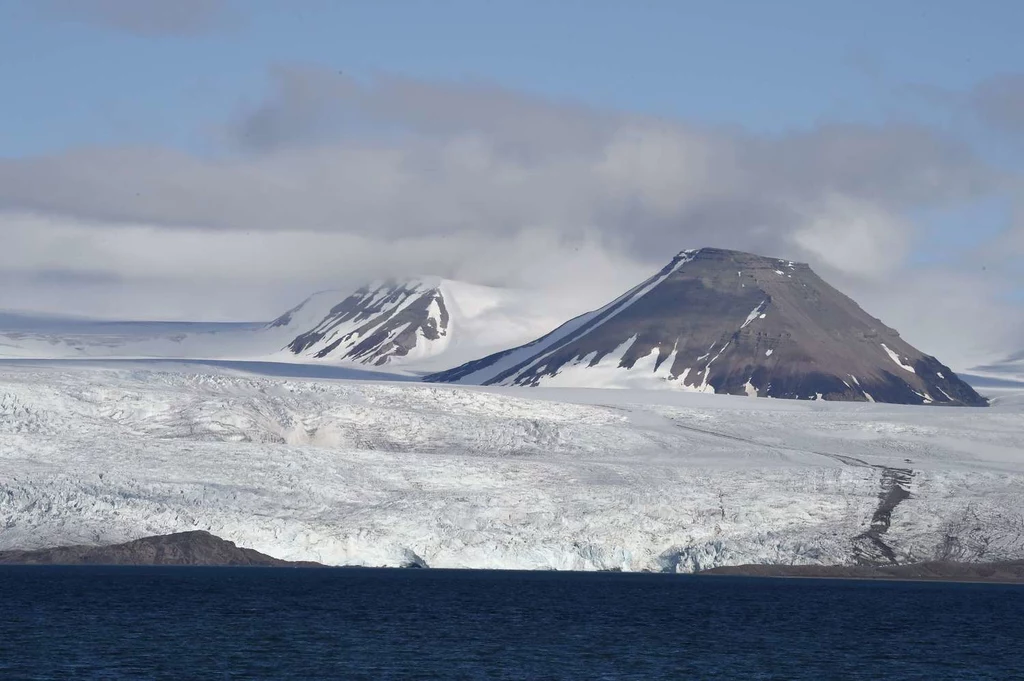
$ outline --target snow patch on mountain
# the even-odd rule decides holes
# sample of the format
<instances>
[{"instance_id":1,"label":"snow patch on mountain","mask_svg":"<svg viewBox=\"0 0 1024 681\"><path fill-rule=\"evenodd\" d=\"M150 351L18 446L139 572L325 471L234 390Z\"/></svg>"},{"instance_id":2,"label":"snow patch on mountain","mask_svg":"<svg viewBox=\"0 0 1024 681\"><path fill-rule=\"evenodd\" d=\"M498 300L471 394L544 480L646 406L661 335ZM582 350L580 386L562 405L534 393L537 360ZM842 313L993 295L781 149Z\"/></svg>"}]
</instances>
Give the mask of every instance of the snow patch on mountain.
<instances>
[{"instance_id":1,"label":"snow patch on mountain","mask_svg":"<svg viewBox=\"0 0 1024 681\"><path fill-rule=\"evenodd\" d=\"M902 369L911 373L916 373L915 368L903 361L899 354L890 349L885 343L880 343L881 347L892 360L895 363ZM936 372L936 375L940 378L944 378L940 372Z\"/></svg>"},{"instance_id":2,"label":"snow patch on mountain","mask_svg":"<svg viewBox=\"0 0 1024 681\"><path fill-rule=\"evenodd\" d=\"M636 340L635 336L629 339L609 354L599 358L592 354L564 366L544 384L548 387L576 387L622 389L672 389L676 387L672 381L669 372L672 365L672 355L661 359L655 350L636 361L624 378L620 369L621 360Z\"/></svg>"},{"instance_id":3,"label":"snow patch on mountain","mask_svg":"<svg viewBox=\"0 0 1024 681\"><path fill-rule=\"evenodd\" d=\"M740 330L744 329L757 319L763 319L766 317L765 310L767 307L769 301L766 300L757 307L749 314L740 327Z\"/></svg>"}]
</instances>

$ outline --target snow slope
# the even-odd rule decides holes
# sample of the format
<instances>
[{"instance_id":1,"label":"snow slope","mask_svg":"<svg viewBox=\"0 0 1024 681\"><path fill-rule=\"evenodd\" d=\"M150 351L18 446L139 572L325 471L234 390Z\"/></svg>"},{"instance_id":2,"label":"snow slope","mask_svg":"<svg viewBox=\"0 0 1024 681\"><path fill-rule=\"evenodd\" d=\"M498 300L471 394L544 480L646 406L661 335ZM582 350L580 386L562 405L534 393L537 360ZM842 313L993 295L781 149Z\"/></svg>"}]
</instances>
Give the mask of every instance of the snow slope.
<instances>
[{"instance_id":1,"label":"snow slope","mask_svg":"<svg viewBox=\"0 0 1024 681\"><path fill-rule=\"evenodd\" d=\"M106 322L0 313L0 357L43 359L79 359L83 358L240 360L346 365L412 375L441 370L536 337L579 311L572 302L550 298L531 291L495 288L430 277L421 277L400 282L377 282L355 292L326 291L315 294L270 324L210 324L131 322Z\"/></svg>"},{"instance_id":2,"label":"snow slope","mask_svg":"<svg viewBox=\"0 0 1024 681\"><path fill-rule=\"evenodd\" d=\"M339 564L394 565L420 561L435 567L662 570L686 571L719 565L764 562L839 563L947 558L982 561L1024 557L1024 392L998 392L989 410L929 409L877 404L759 400L664 391L481 388L411 383L270 378L218 367L135 362L39 364L0 361L0 549L111 542L199 528L277 557ZM899 501L887 514L881 505L895 497Z\"/></svg>"}]
</instances>

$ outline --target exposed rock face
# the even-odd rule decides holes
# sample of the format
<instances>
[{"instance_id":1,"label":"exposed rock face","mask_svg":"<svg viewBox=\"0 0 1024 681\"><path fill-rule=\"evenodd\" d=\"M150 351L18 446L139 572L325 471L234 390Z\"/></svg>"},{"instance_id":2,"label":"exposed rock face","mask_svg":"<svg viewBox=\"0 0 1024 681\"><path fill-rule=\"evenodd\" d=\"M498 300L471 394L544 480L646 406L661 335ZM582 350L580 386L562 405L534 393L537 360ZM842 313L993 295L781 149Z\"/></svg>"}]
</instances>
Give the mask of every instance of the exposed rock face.
<instances>
[{"instance_id":1,"label":"exposed rock face","mask_svg":"<svg viewBox=\"0 0 1024 681\"><path fill-rule=\"evenodd\" d=\"M299 332L286 348L296 355L320 359L327 358L352 361L379 366L386 364L393 359L406 356L420 344L443 340L448 335L450 316L438 283L427 280L414 280L399 282L393 280L372 284L361 288L322 314L315 311L319 302L314 296L270 324L269 329L297 324ZM312 315L307 325L299 322L300 317Z\"/></svg>"},{"instance_id":2,"label":"exposed rock face","mask_svg":"<svg viewBox=\"0 0 1024 681\"><path fill-rule=\"evenodd\" d=\"M193 531L173 534L149 537L118 545L102 546L69 546L30 551L0 551L0 564L75 565L159 565L222 566L315 566L315 563L295 563L274 558L250 549L240 548L233 543L219 538L205 531Z\"/></svg>"},{"instance_id":3,"label":"exposed rock face","mask_svg":"<svg viewBox=\"0 0 1024 681\"><path fill-rule=\"evenodd\" d=\"M1024 561L1009 561L997 563L977 563L931 562L902 565L870 566L770 565L747 565L715 568L699 573L703 575L778 577L874 579L907 580L936 580L1011 583L1024 583Z\"/></svg>"},{"instance_id":4,"label":"exposed rock face","mask_svg":"<svg viewBox=\"0 0 1024 681\"><path fill-rule=\"evenodd\" d=\"M807 265L733 251L708 248L680 253L659 273L601 309L575 318L537 341L426 377L427 381L493 385L541 385L667 388L764 397L983 406L988 402L946 366L903 341L898 334L818 277Z\"/></svg>"}]
</instances>

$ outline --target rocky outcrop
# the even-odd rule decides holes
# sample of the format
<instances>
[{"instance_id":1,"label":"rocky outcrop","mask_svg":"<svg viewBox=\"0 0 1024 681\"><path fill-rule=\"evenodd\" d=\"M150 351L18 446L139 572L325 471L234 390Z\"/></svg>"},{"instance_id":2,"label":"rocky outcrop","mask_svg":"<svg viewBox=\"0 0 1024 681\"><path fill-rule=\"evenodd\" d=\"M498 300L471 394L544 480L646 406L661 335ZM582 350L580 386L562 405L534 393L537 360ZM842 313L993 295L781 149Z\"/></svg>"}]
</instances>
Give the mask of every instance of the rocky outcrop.
<instances>
[{"instance_id":1,"label":"rocky outcrop","mask_svg":"<svg viewBox=\"0 0 1024 681\"><path fill-rule=\"evenodd\" d=\"M28 551L0 551L0 564L67 565L156 565L211 566L310 567L319 564L306 562L300 563L277 559L251 549L237 547L234 543L219 538L205 531L192 531L166 535L152 536L121 544L104 546L68 546Z\"/></svg>"},{"instance_id":2,"label":"rocky outcrop","mask_svg":"<svg viewBox=\"0 0 1024 681\"><path fill-rule=\"evenodd\" d=\"M394 359L404 357L419 346L442 340L447 336L450 316L439 282L418 279L401 282L391 280L364 286L324 312L317 311L328 293L318 294L270 323L269 329L294 326L297 334L287 345L286 350L295 355L308 358L345 360L378 366L385 365Z\"/></svg>"},{"instance_id":3,"label":"rocky outcrop","mask_svg":"<svg viewBox=\"0 0 1024 681\"><path fill-rule=\"evenodd\" d=\"M1024 583L1024 561L1007 561L1009 562L981 563L932 562L901 565L865 566L777 565L746 565L715 568L697 573L701 575L769 577L834 578L859 579L908 580L960 581L967 582Z\"/></svg>"},{"instance_id":4,"label":"rocky outcrop","mask_svg":"<svg viewBox=\"0 0 1024 681\"><path fill-rule=\"evenodd\" d=\"M899 403L983 406L988 402L944 364L906 343L896 331L865 312L855 302L822 280L808 265L734 251L709 248L681 253L656 275L604 307L570 321L549 334L530 343L425 378L429 381L490 385L664 388L765 397Z\"/></svg>"}]
</instances>

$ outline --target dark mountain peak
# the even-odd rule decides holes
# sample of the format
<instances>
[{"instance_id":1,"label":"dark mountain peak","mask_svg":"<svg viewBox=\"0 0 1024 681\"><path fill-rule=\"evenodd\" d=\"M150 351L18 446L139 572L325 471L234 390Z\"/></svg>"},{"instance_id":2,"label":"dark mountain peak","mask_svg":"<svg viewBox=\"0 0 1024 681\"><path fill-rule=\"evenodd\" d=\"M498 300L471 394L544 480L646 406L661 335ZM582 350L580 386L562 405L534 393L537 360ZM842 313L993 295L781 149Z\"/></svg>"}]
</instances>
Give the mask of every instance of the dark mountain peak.
<instances>
[{"instance_id":1,"label":"dark mountain peak","mask_svg":"<svg viewBox=\"0 0 1024 681\"><path fill-rule=\"evenodd\" d=\"M786 259L760 255L742 251L711 247L703 247L705 248L684 250L675 256L674 261L684 259L695 261L717 262L768 268L782 266L790 267L809 268L809 264Z\"/></svg>"},{"instance_id":2,"label":"dark mountain peak","mask_svg":"<svg viewBox=\"0 0 1024 681\"><path fill-rule=\"evenodd\" d=\"M807 263L781 258L772 257L734 250L707 247L705 248L682 251L669 263L669 268L684 261L701 265L709 269L721 268L725 272L736 269L747 270L754 272L781 272L789 274L797 272L813 272Z\"/></svg>"},{"instance_id":3,"label":"dark mountain peak","mask_svg":"<svg viewBox=\"0 0 1024 681\"><path fill-rule=\"evenodd\" d=\"M695 391L784 398L978 405L987 402L947 367L904 342L897 332L862 310L855 302L826 283L804 263L723 249L707 248L680 252L659 272L605 307L575 319L536 341L427 378L436 381L533 386L542 385L670 388Z\"/></svg>"}]
</instances>

